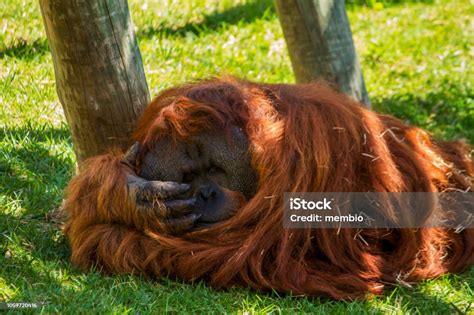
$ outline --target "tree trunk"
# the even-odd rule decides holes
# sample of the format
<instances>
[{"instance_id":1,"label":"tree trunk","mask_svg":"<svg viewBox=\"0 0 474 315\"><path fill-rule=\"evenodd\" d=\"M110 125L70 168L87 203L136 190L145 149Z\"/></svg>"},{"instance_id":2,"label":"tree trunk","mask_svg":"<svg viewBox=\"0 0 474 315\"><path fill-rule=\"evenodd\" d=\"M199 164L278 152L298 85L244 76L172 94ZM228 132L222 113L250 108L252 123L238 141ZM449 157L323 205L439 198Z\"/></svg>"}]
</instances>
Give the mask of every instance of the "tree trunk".
<instances>
[{"instance_id":1,"label":"tree trunk","mask_svg":"<svg viewBox=\"0 0 474 315\"><path fill-rule=\"evenodd\" d=\"M369 100L353 43L351 31L345 9L344 0L274 0L288 49L297 82L308 82L319 79L323 79L337 85L340 90L365 104L369 106Z\"/></svg>"},{"instance_id":2,"label":"tree trunk","mask_svg":"<svg viewBox=\"0 0 474 315\"><path fill-rule=\"evenodd\" d=\"M127 148L130 144L131 135L135 127L136 121L150 100L149 94L140 54L126 0L68 1L40 0L41 10L54 64L57 92L71 130L76 155L79 164L86 158L99 154L111 148Z\"/></svg>"}]
</instances>

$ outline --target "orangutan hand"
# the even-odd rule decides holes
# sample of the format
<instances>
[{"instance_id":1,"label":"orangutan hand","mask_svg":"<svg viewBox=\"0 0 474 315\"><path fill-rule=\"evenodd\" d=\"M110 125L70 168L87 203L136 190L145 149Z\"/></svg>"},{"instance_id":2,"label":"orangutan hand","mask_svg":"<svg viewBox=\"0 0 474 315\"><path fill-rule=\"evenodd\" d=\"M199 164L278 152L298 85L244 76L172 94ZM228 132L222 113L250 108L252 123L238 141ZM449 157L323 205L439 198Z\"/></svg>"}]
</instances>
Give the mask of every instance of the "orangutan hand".
<instances>
[{"instance_id":1,"label":"orangutan hand","mask_svg":"<svg viewBox=\"0 0 474 315\"><path fill-rule=\"evenodd\" d=\"M138 210L148 213L152 212L160 222L165 232L176 233L185 231L192 228L201 215L191 213L196 202L196 198L194 197L187 199L178 199L179 196L185 193L190 189L190 185L182 183L155 181L149 181L136 175L135 169L136 161L139 151L139 144L135 143L127 152L124 156L121 162L129 167L132 171L127 176L127 187L130 200L135 204Z\"/></svg>"}]
</instances>

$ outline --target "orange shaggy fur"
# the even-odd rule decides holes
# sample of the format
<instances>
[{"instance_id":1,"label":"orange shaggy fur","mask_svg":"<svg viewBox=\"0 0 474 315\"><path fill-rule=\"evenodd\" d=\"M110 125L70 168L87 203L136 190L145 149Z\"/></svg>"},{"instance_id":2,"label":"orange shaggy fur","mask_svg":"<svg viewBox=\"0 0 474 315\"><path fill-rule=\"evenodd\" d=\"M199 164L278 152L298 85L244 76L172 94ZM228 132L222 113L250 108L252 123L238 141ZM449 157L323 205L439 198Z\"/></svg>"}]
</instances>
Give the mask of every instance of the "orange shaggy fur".
<instances>
[{"instance_id":1,"label":"orange shaggy fur","mask_svg":"<svg viewBox=\"0 0 474 315\"><path fill-rule=\"evenodd\" d=\"M142 145L142 154L146 153L157 139L167 133L180 141L207 128L218 126L226 131L232 124L242 127L251 142L252 165L259 175L259 185L255 196L243 205L233 217L212 227L176 236L161 233L163 226L152 213L139 212L127 198L126 175L130 170L120 163L122 153L116 152L92 158L83 165L81 173L72 180L67 190L66 208L70 218L65 229L72 249L72 263L83 268L95 266L108 273L133 273L155 278L166 276L188 280L203 279L214 287L248 286L263 291L272 289L297 294L326 296L336 299L362 298L368 293L381 294L387 283L413 282L451 272L460 272L474 263L474 229L466 229L458 233L445 229L413 229L383 230L283 229L283 192L355 192L359 191L392 192L430 192L473 189L474 165L467 145L459 142L436 142L422 129L409 126L394 118L372 112L322 84L282 85L264 85L226 78L204 81L167 90L151 102L139 123L135 138Z\"/></svg>"}]
</instances>

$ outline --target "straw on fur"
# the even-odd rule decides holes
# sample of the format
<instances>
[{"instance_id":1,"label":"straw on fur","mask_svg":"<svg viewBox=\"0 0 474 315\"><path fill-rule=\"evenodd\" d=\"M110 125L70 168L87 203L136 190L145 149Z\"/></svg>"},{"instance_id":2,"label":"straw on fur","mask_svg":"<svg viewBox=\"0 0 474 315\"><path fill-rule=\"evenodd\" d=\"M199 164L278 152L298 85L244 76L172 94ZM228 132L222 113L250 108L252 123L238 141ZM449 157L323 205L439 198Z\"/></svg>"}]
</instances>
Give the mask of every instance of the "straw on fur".
<instances>
[{"instance_id":1,"label":"straw on fur","mask_svg":"<svg viewBox=\"0 0 474 315\"><path fill-rule=\"evenodd\" d=\"M125 174L128 170L120 163L121 153L111 153L88 160L81 173L72 180L67 190L66 208L70 216L66 229L72 250L72 263L85 269L95 265L108 273L131 273L154 277L170 276L188 280L203 279L214 287L248 286L260 290L270 290L343 299L362 298L368 293L381 294L386 283L409 283L451 272L460 272L474 263L474 229L466 229L458 233L444 229L410 229L388 230L324 229L292 230L282 229L283 193L309 191L435 192L452 188L466 191L473 188L474 164L467 145L460 142L436 142L422 129L409 126L394 118L372 112L321 83L294 85L267 85L226 78L204 81L167 90L152 101L140 121L135 138L141 143L144 154L160 136L170 134L179 141L204 129L219 126L225 131L233 125L242 127L251 142L252 164L259 174L259 187L256 195L241 207L233 217L213 227L176 236L157 233L160 223L151 215L138 212L126 196Z\"/></svg>"}]
</instances>

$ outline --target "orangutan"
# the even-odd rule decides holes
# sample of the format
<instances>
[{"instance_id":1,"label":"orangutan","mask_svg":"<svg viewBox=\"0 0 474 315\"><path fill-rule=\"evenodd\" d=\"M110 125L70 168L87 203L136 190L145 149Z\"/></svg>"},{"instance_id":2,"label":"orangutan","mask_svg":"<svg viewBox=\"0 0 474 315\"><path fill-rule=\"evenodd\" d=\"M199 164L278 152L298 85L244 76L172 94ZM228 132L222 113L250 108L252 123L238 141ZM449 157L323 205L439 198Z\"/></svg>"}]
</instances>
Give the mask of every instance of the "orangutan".
<instances>
[{"instance_id":1,"label":"orangutan","mask_svg":"<svg viewBox=\"0 0 474 315\"><path fill-rule=\"evenodd\" d=\"M203 81L166 90L152 101L142 116L133 138L136 142L125 155L118 151L91 158L81 166L81 171L68 186L65 207L69 216L65 230L71 246L73 264L86 269L94 266L107 273L133 273L153 278L174 277L190 281L201 279L218 288L245 286L264 291L273 290L295 294L325 296L337 299L362 298L368 293L381 294L386 284L413 282L451 272L461 272L474 263L474 229L455 230L440 228L400 229L284 229L282 221L284 192L438 192L453 189L465 191L474 188L474 163L468 145L461 142L437 142L422 129L410 126L395 118L373 112L322 83L292 85L280 84L260 84L229 78Z\"/></svg>"}]
</instances>

